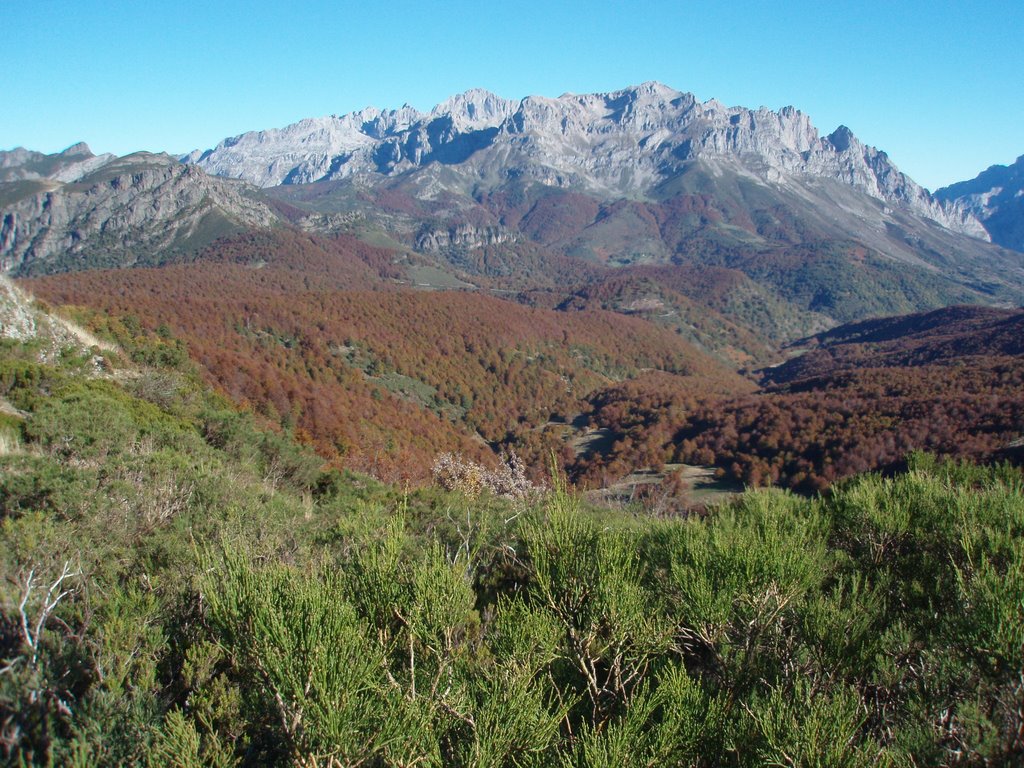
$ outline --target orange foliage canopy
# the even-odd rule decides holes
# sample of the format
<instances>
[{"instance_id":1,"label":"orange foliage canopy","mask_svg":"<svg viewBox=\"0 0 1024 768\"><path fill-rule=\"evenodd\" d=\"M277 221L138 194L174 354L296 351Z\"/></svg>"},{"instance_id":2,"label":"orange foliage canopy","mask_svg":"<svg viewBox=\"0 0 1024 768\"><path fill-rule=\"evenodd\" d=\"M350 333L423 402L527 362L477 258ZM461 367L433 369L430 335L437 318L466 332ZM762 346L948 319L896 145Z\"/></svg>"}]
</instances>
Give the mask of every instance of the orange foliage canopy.
<instances>
[{"instance_id":1,"label":"orange foliage canopy","mask_svg":"<svg viewBox=\"0 0 1024 768\"><path fill-rule=\"evenodd\" d=\"M512 445L554 415L567 418L586 408L586 396L607 384L653 369L724 392L736 392L743 380L672 333L639 319L602 311L567 313L529 308L480 293L411 291L386 282L394 254L343 238L331 242L290 233L284 242L261 235L225 245L216 257L192 264L59 275L31 281L31 290L53 303L88 306L113 315L135 315L149 329L164 325L182 339L210 382L230 396L307 437L330 460L389 479L425 480L437 452L456 451L481 460L492 454L487 445Z\"/></svg>"}]
</instances>

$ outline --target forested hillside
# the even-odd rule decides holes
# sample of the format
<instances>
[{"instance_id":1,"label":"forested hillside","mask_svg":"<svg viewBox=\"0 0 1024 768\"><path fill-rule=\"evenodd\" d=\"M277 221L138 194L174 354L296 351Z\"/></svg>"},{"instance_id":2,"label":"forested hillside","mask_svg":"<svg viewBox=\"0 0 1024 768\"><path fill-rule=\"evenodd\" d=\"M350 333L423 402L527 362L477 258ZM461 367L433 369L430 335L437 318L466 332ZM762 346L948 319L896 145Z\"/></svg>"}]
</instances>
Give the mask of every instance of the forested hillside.
<instances>
[{"instance_id":1,"label":"forested hillside","mask_svg":"<svg viewBox=\"0 0 1024 768\"><path fill-rule=\"evenodd\" d=\"M387 480L425 483L438 452L454 452L493 466L502 452L515 450L537 478L550 454L580 486L611 486L636 472L714 471L735 484L780 485L811 493L857 471L895 469L914 448L984 461L1007 455L1022 437L1019 321L999 325L1000 311L899 315L965 301L1002 305L1020 299L1021 255L981 242L982 225L955 205L943 205L844 128L824 137L798 112L730 109L649 83L611 94L513 104L476 91L441 106L446 117L408 112L395 124L376 112L366 125L352 117L234 139L181 165L168 156L94 157L84 145L52 157L23 150L4 154L4 242L10 268L23 275L69 270L25 282L54 305L74 305L75 317L95 331L129 339L147 331L180 343L210 385L338 466ZM294 174L252 158L290 142ZM308 154L314 144L333 152L341 134L360 141L356 155ZM238 170L262 189L209 176L199 168ZM805 148L797 152L772 126L789 126ZM412 123L441 132L420 136ZM348 173L364 163L360 183Z\"/></svg>"},{"instance_id":2,"label":"forested hillside","mask_svg":"<svg viewBox=\"0 0 1024 768\"><path fill-rule=\"evenodd\" d=\"M719 300L724 311L740 289L749 327L769 328L784 316L728 272L640 268L598 280L563 299L550 290L521 294L519 303L477 291L413 291L403 284L399 254L354 240L280 233L225 241L194 263L156 268L87 272L28 281L35 291L56 304L76 304L95 329L125 336L146 329L180 341L211 385L313 447L325 460L386 479L425 482L436 454L449 450L488 464L503 450L516 450L536 477L551 452L574 482L593 487L610 484L638 469L681 464L717 467L723 477L744 485L779 485L810 493L857 472L898 469L909 451L920 450L983 461L1002 456L1024 433L1024 373L1019 311L966 307L854 323L817 334L789 350L790 360L761 372L761 389L686 339L718 340L736 364L774 358L758 334L720 321L708 304ZM703 309L668 285L693 292L706 289Z\"/></svg>"},{"instance_id":3,"label":"forested hillside","mask_svg":"<svg viewBox=\"0 0 1024 768\"><path fill-rule=\"evenodd\" d=\"M673 332L637 318L602 310L559 312L531 308L478 293L364 289L359 274L370 269L361 251L345 262L310 245L310 255L267 264L247 242L242 265L227 252L220 261L150 269L96 271L29 281L34 291L51 302L93 307L121 320L95 319L98 328L147 328L182 340L211 383L237 402L247 404L315 446L326 459L385 478L424 481L436 452L450 449L479 457L488 443L497 448L517 448L533 466L542 466L549 449L562 450L562 443L539 439L537 430L550 420L569 421L587 407L586 398L595 390L650 369L664 372L694 392L721 394L749 391L753 385Z\"/></svg>"},{"instance_id":4,"label":"forested hillside","mask_svg":"<svg viewBox=\"0 0 1024 768\"><path fill-rule=\"evenodd\" d=\"M695 398L689 392L664 386L623 385L594 397L588 423L613 435L614 450L584 458L573 467L576 475L591 482L608 474L623 474L642 457L656 457L663 463L714 464L731 479L751 486L780 485L806 492L820 491L839 478L871 470L892 470L902 466L908 451L921 450L982 461L998 457L1024 433L1024 358L1020 343L1021 311L954 306L937 312L867 321L840 327L806 340L803 354L761 373L764 385L760 391L731 398Z\"/></svg>"}]
</instances>

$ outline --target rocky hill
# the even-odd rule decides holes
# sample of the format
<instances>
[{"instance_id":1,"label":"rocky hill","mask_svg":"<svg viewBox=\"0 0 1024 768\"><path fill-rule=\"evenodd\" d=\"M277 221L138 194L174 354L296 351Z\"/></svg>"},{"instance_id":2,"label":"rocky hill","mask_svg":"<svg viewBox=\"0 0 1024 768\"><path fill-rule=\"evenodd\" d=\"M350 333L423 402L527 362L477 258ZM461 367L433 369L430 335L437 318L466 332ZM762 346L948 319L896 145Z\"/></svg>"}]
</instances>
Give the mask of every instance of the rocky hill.
<instances>
[{"instance_id":1,"label":"rocky hill","mask_svg":"<svg viewBox=\"0 0 1024 768\"><path fill-rule=\"evenodd\" d=\"M243 183L211 177L197 167L183 165L168 155L138 153L121 158L110 155L94 156L83 143L55 155L45 155L20 149L0 154L0 270L16 274L31 274L104 266L122 266L166 259L170 252L195 248L238 229L270 226L278 217Z\"/></svg>"},{"instance_id":2,"label":"rocky hill","mask_svg":"<svg viewBox=\"0 0 1024 768\"><path fill-rule=\"evenodd\" d=\"M993 242L1018 251L1024 251L1024 154L1011 165L993 165L974 179L957 183L939 190L935 194L936 199L957 205L973 214L983 223Z\"/></svg>"}]
</instances>

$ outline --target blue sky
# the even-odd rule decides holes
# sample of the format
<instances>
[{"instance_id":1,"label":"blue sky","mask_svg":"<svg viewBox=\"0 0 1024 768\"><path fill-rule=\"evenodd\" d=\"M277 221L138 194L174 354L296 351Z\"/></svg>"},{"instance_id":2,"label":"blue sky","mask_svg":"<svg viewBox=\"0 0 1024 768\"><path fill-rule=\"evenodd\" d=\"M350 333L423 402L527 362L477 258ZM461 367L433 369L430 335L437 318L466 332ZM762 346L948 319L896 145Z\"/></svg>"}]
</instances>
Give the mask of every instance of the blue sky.
<instances>
[{"instance_id":1,"label":"blue sky","mask_svg":"<svg viewBox=\"0 0 1024 768\"><path fill-rule=\"evenodd\" d=\"M1012 162L1024 149L1024 2L820 2L580 2L522 0L516 3L343 2L179 1L0 0L0 148L23 146L51 153L83 139L97 152L184 151L212 146L223 138L249 130L282 126L304 117L344 113L370 105L387 108L407 103L424 110L454 93L480 86L508 98L613 90L650 79L732 105L801 108L824 134L845 123L864 141L886 151L901 168L930 189L973 176L991 164Z\"/></svg>"}]
</instances>

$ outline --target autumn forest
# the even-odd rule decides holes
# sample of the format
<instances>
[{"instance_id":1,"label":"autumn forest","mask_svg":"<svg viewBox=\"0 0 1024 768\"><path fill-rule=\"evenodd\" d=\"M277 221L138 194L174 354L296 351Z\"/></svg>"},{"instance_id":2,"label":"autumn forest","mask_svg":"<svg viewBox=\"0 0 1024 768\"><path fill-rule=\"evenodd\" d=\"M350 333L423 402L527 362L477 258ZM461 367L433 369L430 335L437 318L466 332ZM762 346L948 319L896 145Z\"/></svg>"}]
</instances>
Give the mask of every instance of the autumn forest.
<instances>
[{"instance_id":1,"label":"autumn forest","mask_svg":"<svg viewBox=\"0 0 1024 768\"><path fill-rule=\"evenodd\" d=\"M1024 366L1019 353L1020 311L952 308L881 329L847 326L806 338L801 347L771 353L765 340L779 331L748 319L746 326L716 324L718 340L701 333L699 319L722 310L741 320L743 306L771 318L771 309L735 290L737 279L728 269L638 268L595 278L584 288L505 291L495 279L490 290L418 290L404 283L393 252L352 239L281 232L224 239L183 264L48 276L25 283L40 297L56 305L76 306L79 318L119 338L149 332L197 362L211 386L314 449L331 465L364 471L384 480L423 483L438 452L453 451L488 464L501 452L515 451L539 477L551 455L580 487L606 486L642 466L659 472L667 465L706 465L737 486L777 485L811 493L860 471L896 469L913 449L978 460L1009 456L1024 419ZM681 292L688 288L707 302L702 310Z\"/></svg>"}]
</instances>

